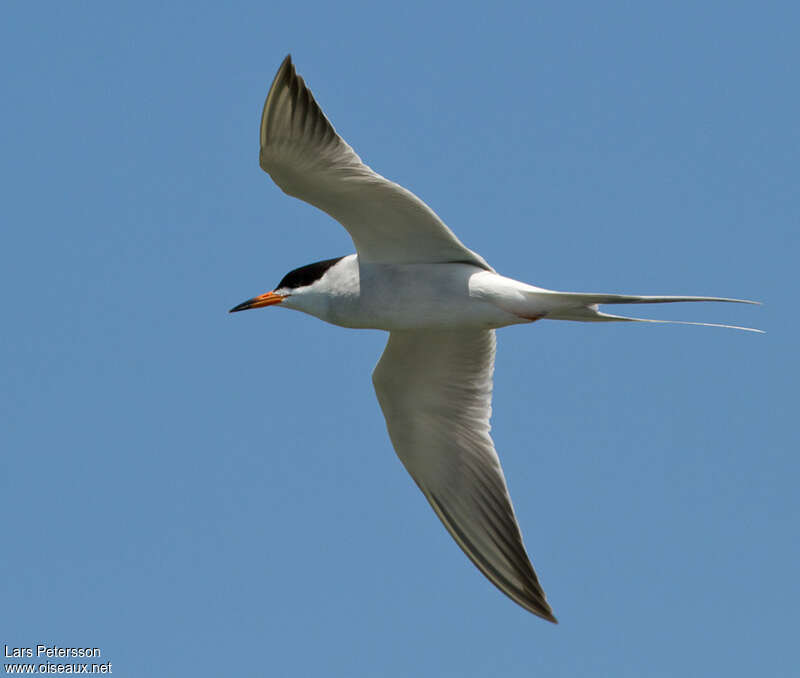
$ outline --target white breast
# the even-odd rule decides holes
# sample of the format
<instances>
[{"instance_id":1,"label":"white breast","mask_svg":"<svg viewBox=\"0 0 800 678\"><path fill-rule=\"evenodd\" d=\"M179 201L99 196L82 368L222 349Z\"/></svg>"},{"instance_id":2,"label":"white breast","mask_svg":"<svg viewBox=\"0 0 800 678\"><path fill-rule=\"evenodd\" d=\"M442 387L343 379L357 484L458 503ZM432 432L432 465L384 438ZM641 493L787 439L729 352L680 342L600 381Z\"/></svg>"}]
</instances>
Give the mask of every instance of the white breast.
<instances>
[{"instance_id":1,"label":"white breast","mask_svg":"<svg viewBox=\"0 0 800 678\"><path fill-rule=\"evenodd\" d=\"M343 259L328 271L322 279L306 291L293 294L284 305L316 316L325 321L345 327L393 330L418 329L488 329L527 321L499 306L490 294L486 294L487 276L502 278L474 265L458 263L412 264L388 264L360 263L354 254Z\"/></svg>"}]
</instances>

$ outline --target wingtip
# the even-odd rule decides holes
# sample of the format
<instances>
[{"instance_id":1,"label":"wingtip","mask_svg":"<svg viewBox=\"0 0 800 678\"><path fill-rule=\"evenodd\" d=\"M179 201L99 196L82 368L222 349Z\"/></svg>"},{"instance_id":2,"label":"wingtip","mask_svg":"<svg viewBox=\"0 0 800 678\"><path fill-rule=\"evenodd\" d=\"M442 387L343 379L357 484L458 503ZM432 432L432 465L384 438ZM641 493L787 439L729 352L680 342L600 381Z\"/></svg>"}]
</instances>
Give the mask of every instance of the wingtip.
<instances>
[{"instance_id":1,"label":"wingtip","mask_svg":"<svg viewBox=\"0 0 800 678\"><path fill-rule=\"evenodd\" d=\"M546 601L542 601L536 600L536 607L527 607L528 610L537 616L547 621L557 625L559 623Z\"/></svg>"},{"instance_id":2,"label":"wingtip","mask_svg":"<svg viewBox=\"0 0 800 678\"><path fill-rule=\"evenodd\" d=\"M286 83L290 83L295 73L291 53L288 53L279 66L274 77L263 106L261 121L259 128L259 145L262 151L267 144L267 121L273 98L278 90L279 91ZM259 154L259 161L261 165L261 154Z\"/></svg>"},{"instance_id":3,"label":"wingtip","mask_svg":"<svg viewBox=\"0 0 800 678\"><path fill-rule=\"evenodd\" d=\"M539 617L553 624L558 625L559 623L558 619L552 614L552 610L548 606L546 611L535 611L534 614Z\"/></svg>"},{"instance_id":4,"label":"wingtip","mask_svg":"<svg viewBox=\"0 0 800 678\"><path fill-rule=\"evenodd\" d=\"M273 80L273 84L271 88L275 86L275 84L282 81L287 78L290 78L294 72L294 66L291 53L288 53L280 65Z\"/></svg>"}]
</instances>

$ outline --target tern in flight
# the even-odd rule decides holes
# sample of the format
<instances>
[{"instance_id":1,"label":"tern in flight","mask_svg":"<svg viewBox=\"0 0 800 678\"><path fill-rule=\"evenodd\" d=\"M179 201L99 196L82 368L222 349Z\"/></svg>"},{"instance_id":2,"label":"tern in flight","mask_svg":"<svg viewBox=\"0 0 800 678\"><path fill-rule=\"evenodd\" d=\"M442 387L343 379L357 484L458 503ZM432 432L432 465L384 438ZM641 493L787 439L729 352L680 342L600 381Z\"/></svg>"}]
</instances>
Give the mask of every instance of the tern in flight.
<instances>
[{"instance_id":1,"label":"tern in flight","mask_svg":"<svg viewBox=\"0 0 800 678\"><path fill-rule=\"evenodd\" d=\"M556 621L525 548L497 453L489 435L496 328L539 320L671 322L609 315L598 310L598 305L712 301L754 303L744 300L711 297L651 296L559 292L533 286L499 275L481 256L467 248L429 207L411 192L374 172L337 133L287 56L278 70L265 102L260 127L260 166L284 192L326 212L348 230L358 253L305 265L286 274L275 289L236 306L231 312L275 305L308 313L329 323L350 328L389 330L388 344L373 373L373 383L394 450L450 534L478 569L503 593L530 612L552 622Z\"/></svg>"}]
</instances>

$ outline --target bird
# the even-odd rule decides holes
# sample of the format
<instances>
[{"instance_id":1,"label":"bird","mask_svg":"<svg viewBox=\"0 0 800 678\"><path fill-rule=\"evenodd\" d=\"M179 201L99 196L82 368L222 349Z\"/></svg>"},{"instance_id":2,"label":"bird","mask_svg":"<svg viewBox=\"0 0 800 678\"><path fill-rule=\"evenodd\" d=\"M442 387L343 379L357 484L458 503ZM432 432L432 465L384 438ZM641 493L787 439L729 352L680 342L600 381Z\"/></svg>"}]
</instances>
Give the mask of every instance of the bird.
<instances>
[{"instance_id":1,"label":"bird","mask_svg":"<svg viewBox=\"0 0 800 678\"><path fill-rule=\"evenodd\" d=\"M428 205L410 191L374 172L336 131L287 55L278 69L268 93L261 116L259 165L282 191L327 213L348 231L357 253L308 264L287 273L272 291L253 297L230 309L230 313L273 306L297 310L342 327L388 330L388 343L373 372L373 384L395 452L455 542L490 582L522 608L548 621L558 623L525 547L497 452L489 434L497 328L548 319L590 322L675 322L611 315L599 310L599 305L692 302L759 303L742 299L696 296L654 296L564 292L538 287L500 275L484 258L466 247ZM752 328L707 323L685 322L759 332Z\"/></svg>"}]
</instances>

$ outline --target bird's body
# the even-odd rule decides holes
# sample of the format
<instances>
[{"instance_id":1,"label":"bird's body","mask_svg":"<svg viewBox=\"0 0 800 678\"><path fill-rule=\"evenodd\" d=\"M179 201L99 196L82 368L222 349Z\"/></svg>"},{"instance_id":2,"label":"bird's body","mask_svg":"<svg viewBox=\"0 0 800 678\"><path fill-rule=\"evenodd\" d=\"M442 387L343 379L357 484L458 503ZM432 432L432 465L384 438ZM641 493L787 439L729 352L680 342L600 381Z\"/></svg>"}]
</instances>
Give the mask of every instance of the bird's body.
<instances>
[{"instance_id":1,"label":"bird's body","mask_svg":"<svg viewBox=\"0 0 800 678\"><path fill-rule=\"evenodd\" d=\"M275 305L302 311L341 327L389 330L389 342L373 374L373 381L395 451L456 542L490 581L521 606L548 621L555 621L523 544L499 460L489 435L496 328L541 320L665 322L611 315L598 311L599 304L631 304L691 301L743 301L723 298L570 293L543 289L499 275L481 256L465 247L429 207L406 189L373 172L337 134L287 57L280 67L265 102L260 131L260 165L283 191L326 211L349 231L358 253L303 266L288 273L274 290L238 305L232 311Z\"/></svg>"},{"instance_id":2,"label":"bird's body","mask_svg":"<svg viewBox=\"0 0 800 678\"><path fill-rule=\"evenodd\" d=\"M318 286L308 294L288 297L281 305L311 314L329 323L349 328L399 330L492 329L534 320L541 313L534 302L525 299L524 292L537 289L467 263L427 264L360 263L356 254L341 258L328 270Z\"/></svg>"}]
</instances>

